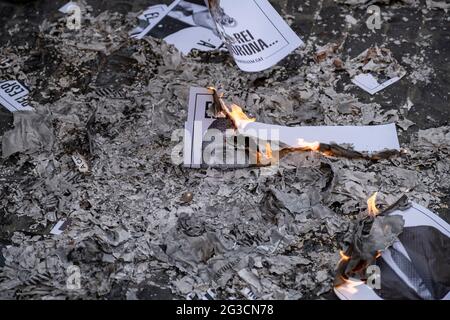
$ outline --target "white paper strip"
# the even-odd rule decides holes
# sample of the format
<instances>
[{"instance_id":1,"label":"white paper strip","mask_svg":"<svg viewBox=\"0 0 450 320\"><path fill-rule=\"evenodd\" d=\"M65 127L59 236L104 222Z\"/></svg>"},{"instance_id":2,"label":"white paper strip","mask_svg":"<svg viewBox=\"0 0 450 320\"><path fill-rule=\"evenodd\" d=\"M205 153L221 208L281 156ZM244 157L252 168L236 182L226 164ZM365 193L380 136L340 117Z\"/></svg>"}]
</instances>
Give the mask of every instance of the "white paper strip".
<instances>
[{"instance_id":1,"label":"white paper strip","mask_svg":"<svg viewBox=\"0 0 450 320\"><path fill-rule=\"evenodd\" d=\"M351 144L356 151L376 152L385 149L393 149L398 150L400 148L395 125L394 123L384 125L362 126L312 126L290 127L275 125L271 125L255 122L247 123L244 128L239 129L239 134L250 136L257 138L257 133L265 130L269 132L273 130L279 132L279 138L280 142L288 146L294 147L299 145L299 139L302 139L302 142L312 142L346 144Z\"/></svg>"}]
</instances>

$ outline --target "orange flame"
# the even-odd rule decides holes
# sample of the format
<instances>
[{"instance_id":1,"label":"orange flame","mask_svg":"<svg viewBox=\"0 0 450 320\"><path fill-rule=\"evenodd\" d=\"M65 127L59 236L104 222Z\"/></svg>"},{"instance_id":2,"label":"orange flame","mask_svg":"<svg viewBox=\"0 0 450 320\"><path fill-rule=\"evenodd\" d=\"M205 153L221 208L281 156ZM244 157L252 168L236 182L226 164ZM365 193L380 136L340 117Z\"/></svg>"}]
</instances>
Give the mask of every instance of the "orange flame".
<instances>
[{"instance_id":1,"label":"orange flame","mask_svg":"<svg viewBox=\"0 0 450 320\"><path fill-rule=\"evenodd\" d=\"M250 122L254 122L255 120L255 118L250 118L243 112L242 108L235 104L232 104L231 106L231 110L229 113L229 115L233 121L237 124L242 121Z\"/></svg>"},{"instance_id":2,"label":"orange flame","mask_svg":"<svg viewBox=\"0 0 450 320\"><path fill-rule=\"evenodd\" d=\"M256 118L249 118L243 111L241 107L235 104L232 104L230 109L222 99L223 94L219 94L215 87L210 86L206 88L212 91L215 103L219 104L220 109L225 115L227 117L233 122L235 129L237 129L244 124L250 122L254 122Z\"/></svg>"},{"instance_id":3,"label":"orange flame","mask_svg":"<svg viewBox=\"0 0 450 320\"><path fill-rule=\"evenodd\" d=\"M341 257L340 263L342 261L347 261L351 258L349 256L345 255L345 253L341 250L340 249L339 253Z\"/></svg>"},{"instance_id":4,"label":"orange flame","mask_svg":"<svg viewBox=\"0 0 450 320\"><path fill-rule=\"evenodd\" d=\"M375 192L367 201L368 211L369 215L374 216L378 215L380 211L379 210L376 206L376 200L377 192Z\"/></svg>"}]
</instances>

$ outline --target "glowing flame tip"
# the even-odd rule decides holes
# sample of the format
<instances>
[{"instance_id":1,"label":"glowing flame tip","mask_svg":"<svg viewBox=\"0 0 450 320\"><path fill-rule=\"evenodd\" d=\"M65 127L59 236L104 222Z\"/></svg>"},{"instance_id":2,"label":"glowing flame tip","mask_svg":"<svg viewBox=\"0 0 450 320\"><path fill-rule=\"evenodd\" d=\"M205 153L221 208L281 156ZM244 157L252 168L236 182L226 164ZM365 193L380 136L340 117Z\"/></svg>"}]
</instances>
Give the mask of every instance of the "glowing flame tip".
<instances>
[{"instance_id":1,"label":"glowing flame tip","mask_svg":"<svg viewBox=\"0 0 450 320\"><path fill-rule=\"evenodd\" d=\"M380 211L379 210L376 206L376 200L377 192L375 192L367 201L368 211L369 215L374 216L378 215Z\"/></svg>"}]
</instances>

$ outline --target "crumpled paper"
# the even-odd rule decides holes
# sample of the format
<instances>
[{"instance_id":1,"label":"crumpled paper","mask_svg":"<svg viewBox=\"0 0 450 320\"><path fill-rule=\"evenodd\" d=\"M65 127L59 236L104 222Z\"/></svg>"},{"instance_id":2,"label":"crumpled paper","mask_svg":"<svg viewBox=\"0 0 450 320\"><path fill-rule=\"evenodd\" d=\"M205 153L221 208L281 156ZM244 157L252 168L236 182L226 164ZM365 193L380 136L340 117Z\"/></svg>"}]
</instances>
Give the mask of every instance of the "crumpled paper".
<instances>
[{"instance_id":1,"label":"crumpled paper","mask_svg":"<svg viewBox=\"0 0 450 320\"><path fill-rule=\"evenodd\" d=\"M44 116L33 112L16 112L14 115L14 128L6 132L3 137L2 144L2 157L6 158L17 152L25 152L29 154L40 150L51 151L54 141L54 135L48 120L48 116Z\"/></svg>"}]
</instances>

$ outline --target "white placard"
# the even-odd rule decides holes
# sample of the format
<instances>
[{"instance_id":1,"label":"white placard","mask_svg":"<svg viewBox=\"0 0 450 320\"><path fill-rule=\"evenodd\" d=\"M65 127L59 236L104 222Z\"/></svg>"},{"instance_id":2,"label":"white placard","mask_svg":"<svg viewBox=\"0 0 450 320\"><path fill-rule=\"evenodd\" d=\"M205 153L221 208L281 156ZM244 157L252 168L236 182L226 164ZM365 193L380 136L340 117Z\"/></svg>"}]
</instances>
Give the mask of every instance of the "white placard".
<instances>
[{"instance_id":1,"label":"white placard","mask_svg":"<svg viewBox=\"0 0 450 320\"><path fill-rule=\"evenodd\" d=\"M261 71L271 67L277 63L298 47L305 44L282 18L267 0L242 0L238 1L232 0L213 1L218 4L210 9L211 13L216 23L217 28L221 37L225 42L229 50L240 69L250 72Z\"/></svg>"}]
</instances>

